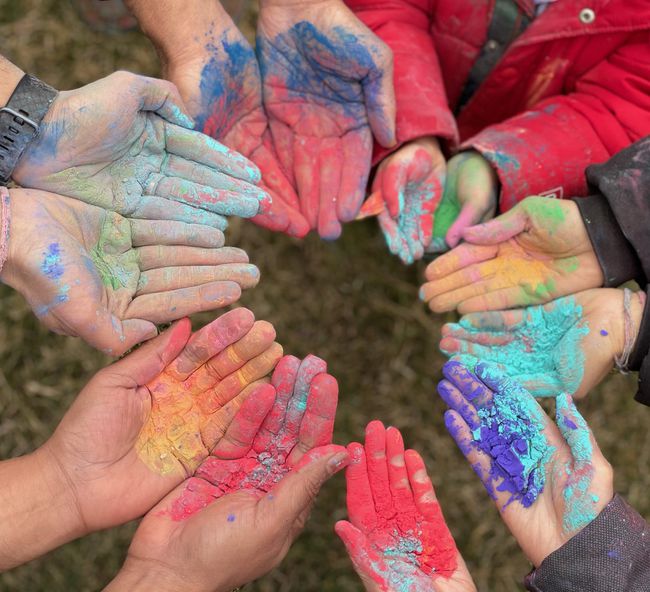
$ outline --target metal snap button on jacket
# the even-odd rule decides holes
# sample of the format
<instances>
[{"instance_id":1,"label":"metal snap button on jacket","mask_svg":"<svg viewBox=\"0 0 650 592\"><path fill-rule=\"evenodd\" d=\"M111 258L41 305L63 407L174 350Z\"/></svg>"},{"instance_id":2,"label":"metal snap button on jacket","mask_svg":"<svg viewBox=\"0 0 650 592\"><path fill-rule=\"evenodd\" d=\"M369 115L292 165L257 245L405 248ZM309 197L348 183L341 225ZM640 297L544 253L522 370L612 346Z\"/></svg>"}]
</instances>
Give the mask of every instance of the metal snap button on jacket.
<instances>
[{"instance_id":1,"label":"metal snap button on jacket","mask_svg":"<svg viewBox=\"0 0 650 592\"><path fill-rule=\"evenodd\" d=\"M579 17L580 21L584 24L590 24L594 22L596 18L596 15L593 9L585 8L580 11Z\"/></svg>"}]
</instances>

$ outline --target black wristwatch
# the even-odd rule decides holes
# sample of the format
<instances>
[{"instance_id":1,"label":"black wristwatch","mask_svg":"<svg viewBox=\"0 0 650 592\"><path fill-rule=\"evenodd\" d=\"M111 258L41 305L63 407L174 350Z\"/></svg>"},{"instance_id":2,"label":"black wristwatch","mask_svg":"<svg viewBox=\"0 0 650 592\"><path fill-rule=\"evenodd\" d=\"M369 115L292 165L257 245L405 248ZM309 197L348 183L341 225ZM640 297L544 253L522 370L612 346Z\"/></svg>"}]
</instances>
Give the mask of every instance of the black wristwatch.
<instances>
[{"instance_id":1,"label":"black wristwatch","mask_svg":"<svg viewBox=\"0 0 650 592\"><path fill-rule=\"evenodd\" d=\"M38 135L41 122L58 94L56 90L32 75L25 74L18 84L5 107L0 109L0 184L5 184L9 181L18 161L29 143Z\"/></svg>"}]
</instances>

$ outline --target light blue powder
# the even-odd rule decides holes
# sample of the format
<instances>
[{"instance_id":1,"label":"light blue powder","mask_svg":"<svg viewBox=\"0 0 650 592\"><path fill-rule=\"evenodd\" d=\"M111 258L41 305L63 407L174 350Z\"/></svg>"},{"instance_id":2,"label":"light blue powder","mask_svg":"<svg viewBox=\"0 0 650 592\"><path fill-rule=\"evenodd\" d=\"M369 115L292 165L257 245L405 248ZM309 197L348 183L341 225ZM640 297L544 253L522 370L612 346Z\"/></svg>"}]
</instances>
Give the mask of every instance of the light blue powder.
<instances>
[{"instance_id":1,"label":"light blue powder","mask_svg":"<svg viewBox=\"0 0 650 592\"><path fill-rule=\"evenodd\" d=\"M469 315L462 318L459 323L449 325L453 332L465 332L469 340L461 340L459 352L442 351L447 355L455 357L471 370L479 360L494 363L527 389L535 396L545 397L556 396L561 392L576 393L583 379L585 359L581 345L584 338L589 332L588 324L583 318L583 309L572 296L557 300L546 306L534 306L524 309L524 316L522 321L506 329L482 326L476 317L486 319L491 313ZM481 345L477 343L479 337L488 336L494 340L492 345Z\"/></svg>"}]
</instances>

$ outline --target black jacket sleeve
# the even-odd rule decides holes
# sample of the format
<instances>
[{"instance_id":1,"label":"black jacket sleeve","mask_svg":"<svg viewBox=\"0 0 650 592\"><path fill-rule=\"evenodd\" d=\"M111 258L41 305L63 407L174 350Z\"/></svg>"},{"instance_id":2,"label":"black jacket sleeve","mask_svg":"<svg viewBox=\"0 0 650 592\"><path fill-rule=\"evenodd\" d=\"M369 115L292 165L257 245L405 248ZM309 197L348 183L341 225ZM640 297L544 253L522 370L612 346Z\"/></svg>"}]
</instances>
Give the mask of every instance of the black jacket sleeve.
<instances>
[{"instance_id":1,"label":"black jacket sleeve","mask_svg":"<svg viewBox=\"0 0 650 592\"><path fill-rule=\"evenodd\" d=\"M617 494L595 520L544 560L540 567L529 574L525 581L525 588L532 592L650 592L650 525Z\"/></svg>"}]
</instances>

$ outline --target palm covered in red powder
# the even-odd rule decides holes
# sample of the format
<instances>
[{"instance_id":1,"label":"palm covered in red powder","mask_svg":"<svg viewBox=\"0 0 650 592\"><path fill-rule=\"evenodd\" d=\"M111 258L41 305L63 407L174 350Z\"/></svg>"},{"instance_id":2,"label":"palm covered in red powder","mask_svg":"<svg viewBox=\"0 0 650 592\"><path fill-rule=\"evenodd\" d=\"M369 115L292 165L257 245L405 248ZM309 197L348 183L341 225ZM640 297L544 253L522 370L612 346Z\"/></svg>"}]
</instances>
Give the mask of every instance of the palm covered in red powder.
<instances>
[{"instance_id":1,"label":"palm covered in red powder","mask_svg":"<svg viewBox=\"0 0 650 592\"><path fill-rule=\"evenodd\" d=\"M405 451L401 433L395 428L385 429L381 422L375 421L367 426L365 447L354 442L348 446L352 460L346 472L347 488L347 504L351 522L341 521L336 524L336 532L343 540L356 569L368 590L387 592L406 591L410 592L451 591L468 592L477 590L446 524L422 459L415 450Z\"/></svg>"}]
</instances>

